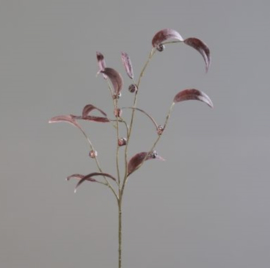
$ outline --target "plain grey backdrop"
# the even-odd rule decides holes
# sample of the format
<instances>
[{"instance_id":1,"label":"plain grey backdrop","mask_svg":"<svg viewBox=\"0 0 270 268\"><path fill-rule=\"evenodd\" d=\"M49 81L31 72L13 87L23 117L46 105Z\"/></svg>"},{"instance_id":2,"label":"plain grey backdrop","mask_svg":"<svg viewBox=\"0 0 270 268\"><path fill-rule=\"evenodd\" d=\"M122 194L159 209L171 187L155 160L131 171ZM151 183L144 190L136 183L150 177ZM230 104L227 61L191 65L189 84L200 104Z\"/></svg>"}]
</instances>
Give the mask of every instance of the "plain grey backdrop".
<instances>
[{"instance_id":1,"label":"plain grey backdrop","mask_svg":"<svg viewBox=\"0 0 270 268\"><path fill-rule=\"evenodd\" d=\"M211 49L212 62L209 73L205 74L203 60L197 51L181 44L167 46L164 52L155 55L142 81L138 105L153 115L161 124L175 94L184 88L197 88L207 93L214 102L215 108L211 109L201 102L186 102L176 106L167 129L157 147L159 154L166 158L166 162L150 161L129 180L124 200L123 223L123 267L136 268L176 268L211 268L270 267L270 199L269 156L270 150L269 101L270 95L269 80L270 6L268 0L195 0L137 1L51 0L1 0L0 5L0 175L0 268L91 267L96 268L117 267L117 207L111 191L99 185L86 183L73 195L75 181L66 182L64 178L74 173L87 174L97 170L88 155L89 149L81 133L69 124L47 124L52 116L64 114L80 114L84 105L92 103L112 115L112 105L105 81L100 77L95 77L98 68L95 53L100 50L105 56L107 65L121 72L125 80L121 105L131 106L132 96L127 89L130 82L121 63L120 52L125 51L131 56L136 79L150 51L153 34L164 28L176 29L185 38L195 36L205 41ZM109 124L83 124L99 153L101 164L107 172L115 173L114 151L115 147L115 132ZM137 113L130 155L149 149L156 135L152 126L143 115ZM131 114L125 111L126 118Z\"/></svg>"}]
</instances>

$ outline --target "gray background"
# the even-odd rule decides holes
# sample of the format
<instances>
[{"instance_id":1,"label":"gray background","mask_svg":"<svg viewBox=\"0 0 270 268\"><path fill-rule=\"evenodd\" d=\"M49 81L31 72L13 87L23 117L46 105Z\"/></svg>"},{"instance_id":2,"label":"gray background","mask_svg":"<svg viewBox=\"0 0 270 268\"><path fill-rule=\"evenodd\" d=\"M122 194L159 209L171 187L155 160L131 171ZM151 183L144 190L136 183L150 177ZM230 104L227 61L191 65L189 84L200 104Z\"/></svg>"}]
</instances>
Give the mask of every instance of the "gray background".
<instances>
[{"instance_id":1,"label":"gray background","mask_svg":"<svg viewBox=\"0 0 270 268\"><path fill-rule=\"evenodd\" d=\"M103 186L86 183L73 195L75 181L67 183L64 178L73 173L87 174L97 169L89 157L87 144L78 130L67 124L46 124L52 116L63 114L79 114L85 104L91 103L111 114L112 106L106 84L101 77L96 78L97 66L95 53L98 49L105 55L107 65L121 71L126 82L121 102L125 107L132 104L132 95L126 90L130 82L124 71L120 59L121 50L129 53L137 77L150 50L152 36L162 28L174 28L185 38L195 36L205 41L211 49L212 63L209 73L205 76L203 60L195 50L181 44L168 46L164 52L156 54L142 81L138 105L149 112L161 123L174 95L184 88L197 88L206 92L214 102L215 108L211 109L201 102L186 102L175 107L170 123L156 150L168 161L164 162L150 161L130 179L124 198L123 267L158 267L212 268L269 267L270 257L270 205L269 156L270 149L269 104L269 76L270 10L269 1L211 0L122 1L42 0L0 0L0 120L1 124L0 145L0 266L4 268L70 267L117 267L117 208L113 195ZM83 124L98 150L102 165L108 172L115 173L113 153L115 138L113 129L107 124ZM138 113L129 156L148 149L155 137L155 131L147 119Z\"/></svg>"}]
</instances>

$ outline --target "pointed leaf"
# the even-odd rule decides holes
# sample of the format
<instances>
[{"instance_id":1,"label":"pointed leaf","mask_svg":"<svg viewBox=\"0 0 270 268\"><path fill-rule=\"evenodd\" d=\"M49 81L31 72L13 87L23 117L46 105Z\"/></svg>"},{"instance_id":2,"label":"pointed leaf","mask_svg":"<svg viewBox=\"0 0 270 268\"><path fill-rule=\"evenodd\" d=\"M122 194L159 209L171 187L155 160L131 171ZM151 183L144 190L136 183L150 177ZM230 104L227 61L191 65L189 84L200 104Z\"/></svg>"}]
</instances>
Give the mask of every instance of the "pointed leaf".
<instances>
[{"instance_id":1,"label":"pointed leaf","mask_svg":"<svg viewBox=\"0 0 270 268\"><path fill-rule=\"evenodd\" d=\"M80 180L81 179L85 177L85 175L79 174L73 174L69 176L65 179L68 181L72 178L75 178ZM88 181L95 182L96 182L96 180L90 177L90 178L85 179Z\"/></svg>"},{"instance_id":2,"label":"pointed leaf","mask_svg":"<svg viewBox=\"0 0 270 268\"><path fill-rule=\"evenodd\" d=\"M211 100L208 95L203 92L196 89L185 89L187 90L180 91L174 98L173 102L176 103L183 101L190 100L197 100L201 101L205 103L212 108L213 108L213 104Z\"/></svg>"},{"instance_id":3,"label":"pointed leaf","mask_svg":"<svg viewBox=\"0 0 270 268\"><path fill-rule=\"evenodd\" d=\"M61 116L56 116L50 119L49 122L50 123L66 122L69 123L78 128L81 129L81 128L75 120L75 118L71 115L59 115Z\"/></svg>"},{"instance_id":4,"label":"pointed leaf","mask_svg":"<svg viewBox=\"0 0 270 268\"><path fill-rule=\"evenodd\" d=\"M194 38L188 38L184 40L184 43L192 47L198 51L202 56L205 62L206 73L208 71L210 64L210 51L206 44L202 41L200 39Z\"/></svg>"},{"instance_id":5,"label":"pointed leaf","mask_svg":"<svg viewBox=\"0 0 270 268\"><path fill-rule=\"evenodd\" d=\"M105 123L111 122L110 121L109 119L105 117L91 116L83 116L85 117L81 116L71 115L74 119L82 120L91 121Z\"/></svg>"},{"instance_id":6,"label":"pointed leaf","mask_svg":"<svg viewBox=\"0 0 270 268\"><path fill-rule=\"evenodd\" d=\"M122 62L125 68L127 74L132 80L134 77L133 69L132 65L131 60L127 53L122 52L121 55Z\"/></svg>"},{"instance_id":7,"label":"pointed leaf","mask_svg":"<svg viewBox=\"0 0 270 268\"><path fill-rule=\"evenodd\" d=\"M78 187L85 181L90 179L89 178L93 179L91 178L95 176L100 176L107 177L115 181L117 180L111 175L106 173L94 172L95 173L91 173L87 175L80 179L75 188L74 192L76 192Z\"/></svg>"},{"instance_id":8,"label":"pointed leaf","mask_svg":"<svg viewBox=\"0 0 270 268\"><path fill-rule=\"evenodd\" d=\"M99 68L99 72L104 70L106 67L106 65L104 57L102 53L97 51L96 54L97 59ZM103 75L103 76L106 80L107 76L104 74Z\"/></svg>"},{"instance_id":9,"label":"pointed leaf","mask_svg":"<svg viewBox=\"0 0 270 268\"><path fill-rule=\"evenodd\" d=\"M97 110L106 117L107 117L107 114L105 112L100 109L96 107L91 104L86 105L83 109L82 113L82 117L84 117L88 116L91 111L93 110Z\"/></svg>"},{"instance_id":10,"label":"pointed leaf","mask_svg":"<svg viewBox=\"0 0 270 268\"><path fill-rule=\"evenodd\" d=\"M161 43L170 39L176 39L174 40L184 41L184 40L180 34L176 31L172 29L164 29L156 33L152 40L152 46L157 48Z\"/></svg>"},{"instance_id":11,"label":"pointed leaf","mask_svg":"<svg viewBox=\"0 0 270 268\"><path fill-rule=\"evenodd\" d=\"M106 68L100 72L107 75L110 79L114 89L115 94L118 95L120 92L122 88L123 84L123 80L121 76L117 71L112 68Z\"/></svg>"},{"instance_id":12,"label":"pointed leaf","mask_svg":"<svg viewBox=\"0 0 270 268\"><path fill-rule=\"evenodd\" d=\"M164 159L157 154L155 150L154 152L144 152L138 153L131 158L128 164L128 175L129 175L139 168L144 161L151 159L164 160Z\"/></svg>"}]
</instances>

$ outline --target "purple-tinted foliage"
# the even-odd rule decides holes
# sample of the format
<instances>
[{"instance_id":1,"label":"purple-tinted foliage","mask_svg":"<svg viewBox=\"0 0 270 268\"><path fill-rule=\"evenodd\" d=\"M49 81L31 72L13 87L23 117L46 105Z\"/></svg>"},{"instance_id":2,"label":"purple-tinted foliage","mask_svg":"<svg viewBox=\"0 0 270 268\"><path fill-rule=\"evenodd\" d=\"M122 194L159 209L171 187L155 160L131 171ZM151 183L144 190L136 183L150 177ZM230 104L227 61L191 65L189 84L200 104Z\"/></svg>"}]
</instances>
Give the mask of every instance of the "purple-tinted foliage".
<instances>
[{"instance_id":1,"label":"purple-tinted foliage","mask_svg":"<svg viewBox=\"0 0 270 268\"><path fill-rule=\"evenodd\" d=\"M96 54L97 59L99 68L99 72L98 73L102 71L106 68L106 65L104 57L102 53L97 51ZM103 76L106 80L107 76L107 75L103 74Z\"/></svg>"},{"instance_id":2,"label":"purple-tinted foliage","mask_svg":"<svg viewBox=\"0 0 270 268\"><path fill-rule=\"evenodd\" d=\"M176 31L172 29L163 29L155 34L152 40L152 46L156 48L159 48L160 51L162 51L160 46L159 46L162 42L167 41L171 39L177 40L180 41L184 41L184 40L180 34Z\"/></svg>"},{"instance_id":3,"label":"purple-tinted foliage","mask_svg":"<svg viewBox=\"0 0 270 268\"><path fill-rule=\"evenodd\" d=\"M74 119L80 120L91 121L103 123L107 123L111 121L109 119L105 117L91 116L83 116L85 117L81 116L71 115Z\"/></svg>"},{"instance_id":4,"label":"purple-tinted foliage","mask_svg":"<svg viewBox=\"0 0 270 268\"><path fill-rule=\"evenodd\" d=\"M184 40L184 43L192 47L198 51L202 56L205 62L206 73L208 71L210 64L211 59L210 58L210 51L208 47L204 42L197 38L188 38Z\"/></svg>"},{"instance_id":5,"label":"purple-tinted foliage","mask_svg":"<svg viewBox=\"0 0 270 268\"><path fill-rule=\"evenodd\" d=\"M174 97L174 98L173 102L176 103L183 101L190 100L197 100L201 101L205 103L212 108L213 108L213 104L211 100L208 95L203 92L196 89L186 89L181 91Z\"/></svg>"},{"instance_id":6,"label":"purple-tinted foliage","mask_svg":"<svg viewBox=\"0 0 270 268\"><path fill-rule=\"evenodd\" d=\"M121 76L117 71L112 68L105 68L104 70L100 71L101 73L106 74L109 78L112 84L114 89L114 93L117 95L121 93L120 92L122 88L123 84L123 80Z\"/></svg>"},{"instance_id":7,"label":"purple-tinted foliage","mask_svg":"<svg viewBox=\"0 0 270 268\"><path fill-rule=\"evenodd\" d=\"M122 52L121 55L122 62L125 68L126 72L129 77L129 78L133 79L134 78L134 74L131 60L128 54L124 52Z\"/></svg>"},{"instance_id":8,"label":"purple-tinted foliage","mask_svg":"<svg viewBox=\"0 0 270 268\"><path fill-rule=\"evenodd\" d=\"M93 172L95 173L91 173L87 175L80 179L75 188L74 192L76 192L78 187L85 181L89 180L89 178L91 178L95 176L101 176L109 178L115 181L117 180L111 175L107 173L97 172Z\"/></svg>"},{"instance_id":9,"label":"purple-tinted foliage","mask_svg":"<svg viewBox=\"0 0 270 268\"><path fill-rule=\"evenodd\" d=\"M81 180L79 179L81 179L85 177L85 175L79 174L73 174L69 176L65 179L68 181L73 178ZM96 182L96 180L90 177L85 180L92 182Z\"/></svg>"},{"instance_id":10,"label":"purple-tinted foliage","mask_svg":"<svg viewBox=\"0 0 270 268\"><path fill-rule=\"evenodd\" d=\"M82 113L82 117L86 117L89 116L89 113L94 110L98 110L100 113L106 117L107 117L107 114L105 112L91 104L86 105L83 109Z\"/></svg>"},{"instance_id":11,"label":"purple-tinted foliage","mask_svg":"<svg viewBox=\"0 0 270 268\"><path fill-rule=\"evenodd\" d=\"M138 169L143 162L150 159L155 159L164 161L166 159L164 159L156 153L156 151L152 152L142 152L138 153L131 158L128 163L128 175L129 175L135 171L137 169Z\"/></svg>"},{"instance_id":12,"label":"purple-tinted foliage","mask_svg":"<svg viewBox=\"0 0 270 268\"><path fill-rule=\"evenodd\" d=\"M81 129L81 128L72 115L59 115L61 116L56 116L50 119L49 122L50 123L54 123L65 122L69 123L78 128Z\"/></svg>"}]
</instances>

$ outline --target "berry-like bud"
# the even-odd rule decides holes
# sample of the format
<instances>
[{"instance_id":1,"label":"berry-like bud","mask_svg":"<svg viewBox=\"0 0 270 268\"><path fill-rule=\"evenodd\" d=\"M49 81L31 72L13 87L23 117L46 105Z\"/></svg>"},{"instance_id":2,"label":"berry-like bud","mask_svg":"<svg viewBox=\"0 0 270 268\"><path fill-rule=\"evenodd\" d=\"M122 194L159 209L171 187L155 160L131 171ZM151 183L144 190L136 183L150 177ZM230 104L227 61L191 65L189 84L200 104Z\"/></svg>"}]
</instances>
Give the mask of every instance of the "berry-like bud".
<instances>
[{"instance_id":1,"label":"berry-like bud","mask_svg":"<svg viewBox=\"0 0 270 268\"><path fill-rule=\"evenodd\" d=\"M125 138L119 138L118 141L118 145L120 146L122 146L126 145L127 141L127 139Z\"/></svg>"},{"instance_id":2,"label":"berry-like bud","mask_svg":"<svg viewBox=\"0 0 270 268\"><path fill-rule=\"evenodd\" d=\"M122 113L122 110L118 108L114 110L114 113L115 117L121 117Z\"/></svg>"},{"instance_id":3,"label":"berry-like bud","mask_svg":"<svg viewBox=\"0 0 270 268\"><path fill-rule=\"evenodd\" d=\"M132 93L137 92L138 89L136 84L131 84L128 89L130 89L128 90Z\"/></svg>"},{"instance_id":4,"label":"berry-like bud","mask_svg":"<svg viewBox=\"0 0 270 268\"><path fill-rule=\"evenodd\" d=\"M92 158L93 158L97 157L98 153L96 152L98 151L92 150L89 152L89 156Z\"/></svg>"},{"instance_id":5,"label":"berry-like bud","mask_svg":"<svg viewBox=\"0 0 270 268\"><path fill-rule=\"evenodd\" d=\"M121 96L121 92L117 93L119 94L113 94L113 99L119 99Z\"/></svg>"},{"instance_id":6,"label":"berry-like bud","mask_svg":"<svg viewBox=\"0 0 270 268\"><path fill-rule=\"evenodd\" d=\"M158 135L162 135L162 134L164 130L164 126L160 125L157 127L157 133Z\"/></svg>"},{"instance_id":7,"label":"berry-like bud","mask_svg":"<svg viewBox=\"0 0 270 268\"><path fill-rule=\"evenodd\" d=\"M158 155L157 151L153 151L151 154L151 156L154 160Z\"/></svg>"},{"instance_id":8,"label":"berry-like bud","mask_svg":"<svg viewBox=\"0 0 270 268\"><path fill-rule=\"evenodd\" d=\"M160 44L155 48L160 52L161 52L165 49L165 45L161 44Z\"/></svg>"}]
</instances>

